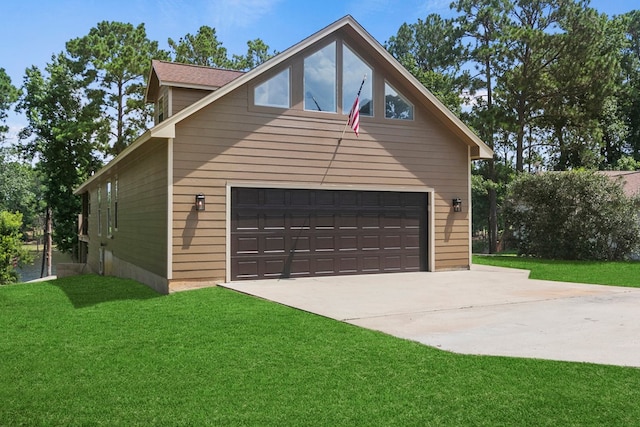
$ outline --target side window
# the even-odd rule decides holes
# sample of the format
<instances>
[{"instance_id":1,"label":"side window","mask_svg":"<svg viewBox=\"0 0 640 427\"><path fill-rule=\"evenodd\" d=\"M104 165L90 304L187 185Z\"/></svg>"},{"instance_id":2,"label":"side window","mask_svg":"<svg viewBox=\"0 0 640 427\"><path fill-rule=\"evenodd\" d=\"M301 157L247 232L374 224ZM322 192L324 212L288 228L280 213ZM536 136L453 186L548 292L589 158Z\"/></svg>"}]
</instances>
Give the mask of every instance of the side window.
<instances>
[{"instance_id":1,"label":"side window","mask_svg":"<svg viewBox=\"0 0 640 427\"><path fill-rule=\"evenodd\" d=\"M337 112L337 77L336 54L336 42L333 42L305 58L304 61L304 110L316 111Z\"/></svg>"},{"instance_id":2,"label":"side window","mask_svg":"<svg viewBox=\"0 0 640 427\"><path fill-rule=\"evenodd\" d=\"M114 187L114 228L116 232L118 229L118 180L119 179L115 178Z\"/></svg>"},{"instance_id":3,"label":"side window","mask_svg":"<svg viewBox=\"0 0 640 427\"><path fill-rule=\"evenodd\" d=\"M164 105L164 97L160 97L157 102L157 115L158 119L157 121L158 123L162 122L165 118Z\"/></svg>"},{"instance_id":4,"label":"side window","mask_svg":"<svg viewBox=\"0 0 640 427\"><path fill-rule=\"evenodd\" d=\"M362 84L359 101L360 105L360 115L367 116L373 116L372 83L372 79L373 73L371 68L363 61L345 44L343 45L342 96L342 109L344 114L349 114L361 84ZM362 83L365 76L364 84Z\"/></svg>"},{"instance_id":5,"label":"side window","mask_svg":"<svg viewBox=\"0 0 640 427\"><path fill-rule=\"evenodd\" d=\"M111 237L113 233L112 226L112 210L111 206L112 202L112 185L111 181L106 183L106 209L107 231L107 235Z\"/></svg>"},{"instance_id":6,"label":"side window","mask_svg":"<svg viewBox=\"0 0 640 427\"><path fill-rule=\"evenodd\" d=\"M101 187L97 187L97 215L98 235L101 236L102 234L102 202Z\"/></svg>"},{"instance_id":7,"label":"side window","mask_svg":"<svg viewBox=\"0 0 640 427\"><path fill-rule=\"evenodd\" d=\"M287 108L290 108L290 72L288 68L275 76L264 82L254 88L254 104L260 106Z\"/></svg>"},{"instance_id":8,"label":"side window","mask_svg":"<svg viewBox=\"0 0 640 427\"><path fill-rule=\"evenodd\" d=\"M413 120L414 114L413 105L410 103L390 85L385 81L385 117L390 119Z\"/></svg>"}]
</instances>

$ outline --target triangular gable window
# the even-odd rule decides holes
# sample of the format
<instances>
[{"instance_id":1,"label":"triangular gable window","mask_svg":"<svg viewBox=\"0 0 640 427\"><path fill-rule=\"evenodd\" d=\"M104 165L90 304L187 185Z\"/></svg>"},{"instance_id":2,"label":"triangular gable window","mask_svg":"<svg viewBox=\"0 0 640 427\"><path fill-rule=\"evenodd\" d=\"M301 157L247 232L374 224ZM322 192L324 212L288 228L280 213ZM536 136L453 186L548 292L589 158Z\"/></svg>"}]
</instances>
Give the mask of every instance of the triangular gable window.
<instances>
[{"instance_id":1,"label":"triangular gable window","mask_svg":"<svg viewBox=\"0 0 640 427\"><path fill-rule=\"evenodd\" d=\"M414 114L414 109L412 104L389 84L385 81L385 117L390 119L413 120Z\"/></svg>"}]
</instances>

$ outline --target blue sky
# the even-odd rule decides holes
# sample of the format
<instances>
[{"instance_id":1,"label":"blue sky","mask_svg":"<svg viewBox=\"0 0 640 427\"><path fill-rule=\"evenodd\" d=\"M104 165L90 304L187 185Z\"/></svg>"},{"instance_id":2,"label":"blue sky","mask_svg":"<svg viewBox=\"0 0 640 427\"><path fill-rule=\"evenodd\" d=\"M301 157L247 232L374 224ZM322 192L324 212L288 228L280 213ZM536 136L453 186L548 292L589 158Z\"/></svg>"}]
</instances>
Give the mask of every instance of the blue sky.
<instances>
[{"instance_id":1,"label":"blue sky","mask_svg":"<svg viewBox=\"0 0 640 427\"><path fill-rule=\"evenodd\" d=\"M396 33L402 22L413 23L431 13L437 13L443 16L451 16L450 0L327 0L321 1L307 0L111 0L15 0L2 4L3 19L0 28L0 68L4 68L16 86L21 85L25 69L33 65L43 68L53 54L63 51L68 40L86 35L99 21L119 21L137 25L144 22L149 39L158 41L161 48L167 49L167 38L178 39L188 33L195 34L200 26L207 25L215 27L219 39L231 54L245 54L247 41L260 38L273 50L282 51L345 15L350 14L379 42L383 43ZM608 15L615 15L639 8L636 0L591 0L591 6ZM13 132L24 124L23 118L13 114L7 120Z\"/></svg>"}]
</instances>

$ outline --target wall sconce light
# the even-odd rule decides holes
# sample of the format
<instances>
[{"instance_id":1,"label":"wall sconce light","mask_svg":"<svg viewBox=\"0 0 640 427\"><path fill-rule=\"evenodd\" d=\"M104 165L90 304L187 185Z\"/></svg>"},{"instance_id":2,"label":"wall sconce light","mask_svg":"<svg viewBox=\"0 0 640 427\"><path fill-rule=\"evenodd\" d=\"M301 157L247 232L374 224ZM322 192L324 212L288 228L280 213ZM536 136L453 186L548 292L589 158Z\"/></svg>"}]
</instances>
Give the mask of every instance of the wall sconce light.
<instances>
[{"instance_id":1,"label":"wall sconce light","mask_svg":"<svg viewBox=\"0 0 640 427\"><path fill-rule=\"evenodd\" d=\"M454 198L452 201L453 212L461 212L462 210L462 200L459 198Z\"/></svg>"},{"instance_id":2,"label":"wall sconce light","mask_svg":"<svg viewBox=\"0 0 640 427\"><path fill-rule=\"evenodd\" d=\"M195 196L195 207L196 211L205 211L205 196L201 193L200 193Z\"/></svg>"}]
</instances>

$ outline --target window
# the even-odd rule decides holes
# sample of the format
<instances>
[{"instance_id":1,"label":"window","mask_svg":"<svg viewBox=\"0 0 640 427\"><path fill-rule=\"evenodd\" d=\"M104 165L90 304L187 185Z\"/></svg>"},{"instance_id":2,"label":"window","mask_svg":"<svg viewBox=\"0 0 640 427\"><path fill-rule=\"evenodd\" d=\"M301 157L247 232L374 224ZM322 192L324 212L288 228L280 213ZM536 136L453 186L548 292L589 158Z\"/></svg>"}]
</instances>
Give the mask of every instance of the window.
<instances>
[{"instance_id":1,"label":"window","mask_svg":"<svg viewBox=\"0 0 640 427\"><path fill-rule=\"evenodd\" d=\"M362 88L360 95L360 115L369 116L373 116L372 87L372 79L373 73L371 68L363 61L347 46L343 43L342 96L342 109L344 114L349 114L361 84ZM365 76L364 84L362 83Z\"/></svg>"},{"instance_id":2,"label":"window","mask_svg":"<svg viewBox=\"0 0 640 427\"><path fill-rule=\"evenodd\" d=\"M112 228L112 215L111 217L112 211L111 207L112 197L112 184L110 181L106 183L106 201L107 207L106 211L107 223L107 236L111 236L113 231Z\"/></svg>"},{"instance_id":3,"label":"window","mask_svg":"<svg viewBox=\"0 0 640 427\"><path fill-rule=\"evenodd\" d=\"M157 105L157 111L158 123L162 122L164 119L164 97L160 97L158 100Z\"/></svg>"},{"instance_id":4,"label":"window","mask_svg":"<svg viewBox=\"0 0 640 427\"><path fill-rule=\"evenodd\" d=\"M413 120L413 106L389 84L385 82L385 117L390 119Z\"/></svg>"},{"instance_id":5,"label":"window","mask_svg":"<svg viewBox=\"0 0 640 427\"><path fill-rule=\"evenodd\" d=\"M317 51L304 59L304 110L316 111L337 112L337 79L336 56L336 41Z\"/></svg>"},{"instance_id":6,"label":"window","mask_svg":"<svg viewBox=\"0 0 640 427\"><path fill-rule=\"evenodd\" d=\"M254 104L260 106L287 108L290 108L290 72L288 68L275 76L255 87L254 92Z\"/></svg>"},{"instance_id":7,"label":"window","mask_svg":"<svg viewBox=\"0 0 640 427\"><path fill-rule=\"evenodd\" d=\"M114 184L114 228L116 232L118 229L118 180L116 177Z\"/></svg>"},{"instance_id":8,"label":"window","mask_svg":"<svg viewBox=\"0 0 640 427\"><path fill-rule=\"evenodd\" d=\"M97 215L98 235L101 236L102 234L102 228L101 201L101 187L97 187Z\"/></svg>"}]
</instances>

